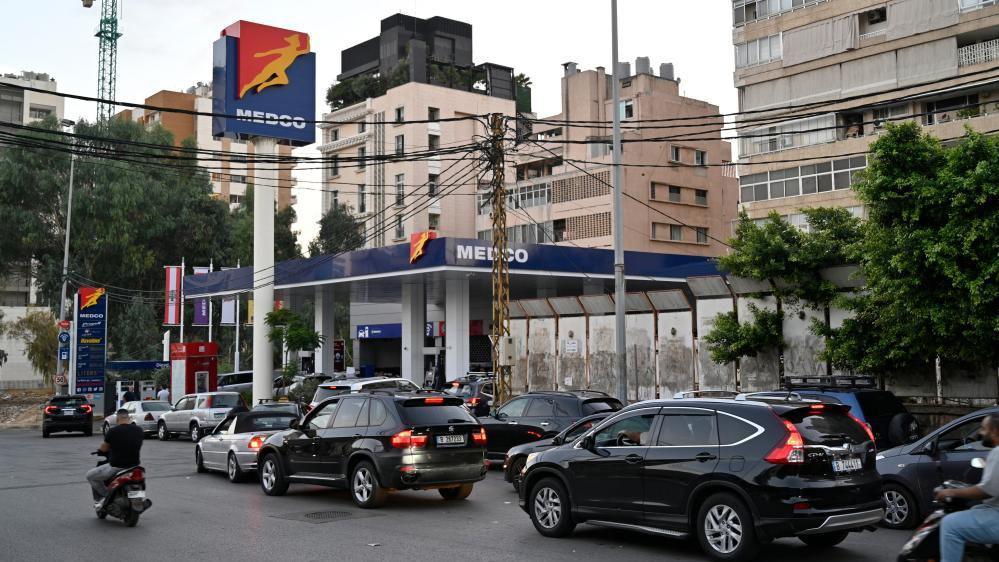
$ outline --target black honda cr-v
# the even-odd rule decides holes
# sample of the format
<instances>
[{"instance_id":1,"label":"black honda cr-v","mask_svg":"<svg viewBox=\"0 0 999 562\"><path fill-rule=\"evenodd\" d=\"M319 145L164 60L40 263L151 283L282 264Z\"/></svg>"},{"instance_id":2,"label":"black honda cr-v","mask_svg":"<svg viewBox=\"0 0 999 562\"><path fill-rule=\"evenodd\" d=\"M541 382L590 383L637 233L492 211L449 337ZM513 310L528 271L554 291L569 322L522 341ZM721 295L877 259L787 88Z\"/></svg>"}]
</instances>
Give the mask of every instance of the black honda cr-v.
<instances>
[{"instance_id":1,"label":"black honda cr-v","mask_svg":"<svg viewBox=\"0 0 999 562\"><path fill-rule=\"evenodd\" d=\"M300 422L294 421L291 429L269 436L258 452L258 470L263 491L269 495L283 495L291 483L307 483L348 489L355 503L362 508L378 507L386 501L388 491L398 489L437 489L443 498L449 500L464 499L471 493L474 483L483 479L487 470L485 459L486 433L464 406L462 399L418 393L374 392L333 396L320 403Z\"/></svg>"},{"instance_id":2,"label":"black honda cr-v","mask_svg":"<svg viewBox=\"0 0 999 562\"><path fill-rule=\"evenodd\" d=\"M778 537L797 536L808 545L831 546L843 541L850 531L873 529L883 514L879 475L875 468L875 448L868 428L851 416L846 406L794 400L758 400L749 395L733 399L656 400L634 404L603 421L569 447L554 448L528 457L520 491L520 506L529 514L537 530L545 536L566 536L581 522L680 538L695 534L705 552L717 560L748 560L755 557L761 544Z\"/></svg>"}]
</instances>

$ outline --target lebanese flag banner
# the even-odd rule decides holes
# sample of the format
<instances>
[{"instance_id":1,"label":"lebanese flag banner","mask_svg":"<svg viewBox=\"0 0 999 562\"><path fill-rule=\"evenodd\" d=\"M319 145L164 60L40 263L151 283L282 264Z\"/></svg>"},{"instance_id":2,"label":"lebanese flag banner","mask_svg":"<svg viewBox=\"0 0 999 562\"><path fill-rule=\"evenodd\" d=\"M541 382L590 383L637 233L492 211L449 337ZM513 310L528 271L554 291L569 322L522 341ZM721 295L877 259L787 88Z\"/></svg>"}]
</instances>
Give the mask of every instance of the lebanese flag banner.
<instances>
[{"instance_id":1,"label":"lebanese flag banner","mask_svg":"<svg viewBox=\"0 0 999 562\"><path fill-rule=\"evenodd\" d=\"M180 266L167 266L164 268L166 273L165 294L165 302L164 319L163 324L169 326L180 326L181 318L182 282L183 268Z\"/></svg>"}]
</instances>

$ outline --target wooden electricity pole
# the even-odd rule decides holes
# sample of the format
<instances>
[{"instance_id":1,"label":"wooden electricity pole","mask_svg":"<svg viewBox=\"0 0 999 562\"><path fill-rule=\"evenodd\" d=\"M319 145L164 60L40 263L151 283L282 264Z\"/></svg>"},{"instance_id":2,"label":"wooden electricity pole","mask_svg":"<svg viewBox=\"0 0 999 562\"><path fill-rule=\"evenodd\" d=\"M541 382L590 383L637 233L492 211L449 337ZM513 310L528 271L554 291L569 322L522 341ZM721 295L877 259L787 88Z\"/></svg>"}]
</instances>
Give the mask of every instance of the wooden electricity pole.
<instances>
[{"instance_id":1,"label":"wooden electricity pole","mask_svg":"<svg viewBox=\"0 0 999 562\"><path fill-rule=\"evenodd\" d=\"M505 130L504 115L496 113L490 115L489 166L491 170L492 236L492 321L491 332L493 367L496 380L496 388L493 405L495 409L511 398L510 370L503 353L506 349L506 341L510 334L509 327L509 267L506 220L506 205L504 136Z\"/></svg>"}]
</instances>

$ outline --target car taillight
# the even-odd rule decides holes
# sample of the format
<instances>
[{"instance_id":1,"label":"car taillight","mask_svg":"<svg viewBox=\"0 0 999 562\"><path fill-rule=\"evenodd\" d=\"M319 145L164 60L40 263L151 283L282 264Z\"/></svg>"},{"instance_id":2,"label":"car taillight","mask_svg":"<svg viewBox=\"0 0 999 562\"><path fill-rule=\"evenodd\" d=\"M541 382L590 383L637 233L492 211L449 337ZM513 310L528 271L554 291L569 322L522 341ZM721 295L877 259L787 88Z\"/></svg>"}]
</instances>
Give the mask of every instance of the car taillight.
<instances>
[{"instance_id":1,"label":"car taillight","mask_svg":"<svg viewBox=\"0 0 999 562\"><path fill-rule=\"evenodd\" d=\"M51 406L46 406L44 410L45 414L53 414L58 412L59 408L57 406L53 406L49 405Z\"/></svg>"},{"instance_id":2,"label":"car taillight","mask_svg":"<svg viewBox=\"0 0 999 562\"><path fill-rule=\"evenodd\" d=\"M147 412L144 418L144 421L154 421L154 418L152 414Z\"/></svg>"},{"instance_id":3,"label":"car taillight","mask_svg":"<svg viewBox=\"0 0 999 562\"><path fill-rule=\"evenodd\" d=\"M481 399L478 397L472 397L467 400L467 404L471 406L476 406L480 403Z\"/></svg>"},{"instance_id":4,"label":"car taillight","mask_svg":"<svg viewBox=\"0 0 999 562\"><path fill-rule=\"evenodd\" d=\"M255 436L251 438L247 446L251 449L259 449L264 441L264 436Z\"/></svg>"},{"instance_id":5,"label":"car taillight","mask_svg":"<svg viewBox=\"0 0 999 562\"><path fill-rule=\"evenodd\" d=\"M412 430L405 430L396 434L391 437L391 444L393 447L402 449L407 448L420 448L426 446L427 440L427 435L413 435Z\"/></svg>"},{"instance_id":6,"label":"car taillight","mask_svg":"<svg viewBox=\"0 0 999 562\"><path fill-rule=\"evenodd\" d=\"M424 401L425 404L443 404L444 402L444 398L442 397L432 397L428 398L425 398Z\"/></svg>"},{"instance_id":7,"label":"car taillight","mask_svg":"<svg viewBox=\"0 0 999 562\"><path fill-rule=\"evenodd\" d=\"M848 413L849 417L864 428L869 438L872 442L876 442L872 429L870 424L864 422L855 416L851 413Z\"/></svg>"},{"instance_id":8,"label":"car taillight","mask_svg":"<svg viewBox=\"0 0 999 562\"><path fill-rule=\"evenodd\" d=\"M769 453L764 460L774 464L804 464L804 442L801 435L793 423L787 420L781 419L788 433L784 441Z\"/></svg>"},{"instance_id":9,"label":"car taillight","mask_svg":"<svg viewBox=\"0 0 999 562\"><path fill-rule=\"evenodd\" d=\"M83 409L83 413L87 414L92 413L93 409L92 405L86 404L85 404L79 407L82 411Z\"/></svg>"},{"instance_id":10,"label":"car taillight","mask_svg":"<svg viewBox=\"0 0 999 562\"><path fill-rule=\"evenodd\" d=\"M487 439L486 433L484 428L480 427L476 432L472 433L472 440L474 444L479 445L486 445Z\"/></svg>"}]
</instances>

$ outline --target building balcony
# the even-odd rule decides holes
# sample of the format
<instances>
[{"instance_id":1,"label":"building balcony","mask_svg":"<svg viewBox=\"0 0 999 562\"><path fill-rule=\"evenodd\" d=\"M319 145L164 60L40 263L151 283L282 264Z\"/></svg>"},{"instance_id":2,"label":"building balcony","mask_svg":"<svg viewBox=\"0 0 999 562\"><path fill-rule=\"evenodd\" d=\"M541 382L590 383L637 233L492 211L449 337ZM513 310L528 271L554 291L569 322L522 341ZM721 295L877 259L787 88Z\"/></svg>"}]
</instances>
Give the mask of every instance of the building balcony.
<instances>
[{"instance_id":1,"label":"building balcony","mask_svg":"<svg viewBox=\"0 0 999 562\"><path fill-rule=\"evenodd\" d=\"M859 39L862 41L870 40L878 37L882 37L887 35L887 26L886 28L871 31L866 33L860 34Z\"/></svg>"},{"instance_id":2,"label":"building balcony","mask_svg":"<svg viewBox=\"0 0 999 562\"><path fill-rule=\"evenodd\" d=\"M337 152L344 149L365 144L370 136L370 132L366 130L366 132L343 138L327 143L319 145L318 150L322 153Z\"/></svg>"},{"instance_id":3,"label":"building balcony","mask_svg":"<svg viewBox=\"0 0 999 562\"><path fill-rule=\"evenodd\" d=\"M999 60L999 38L966 46L958 49L958 59L959 67L966 67L993 61Z\"/></svg>"}]
</instances>

